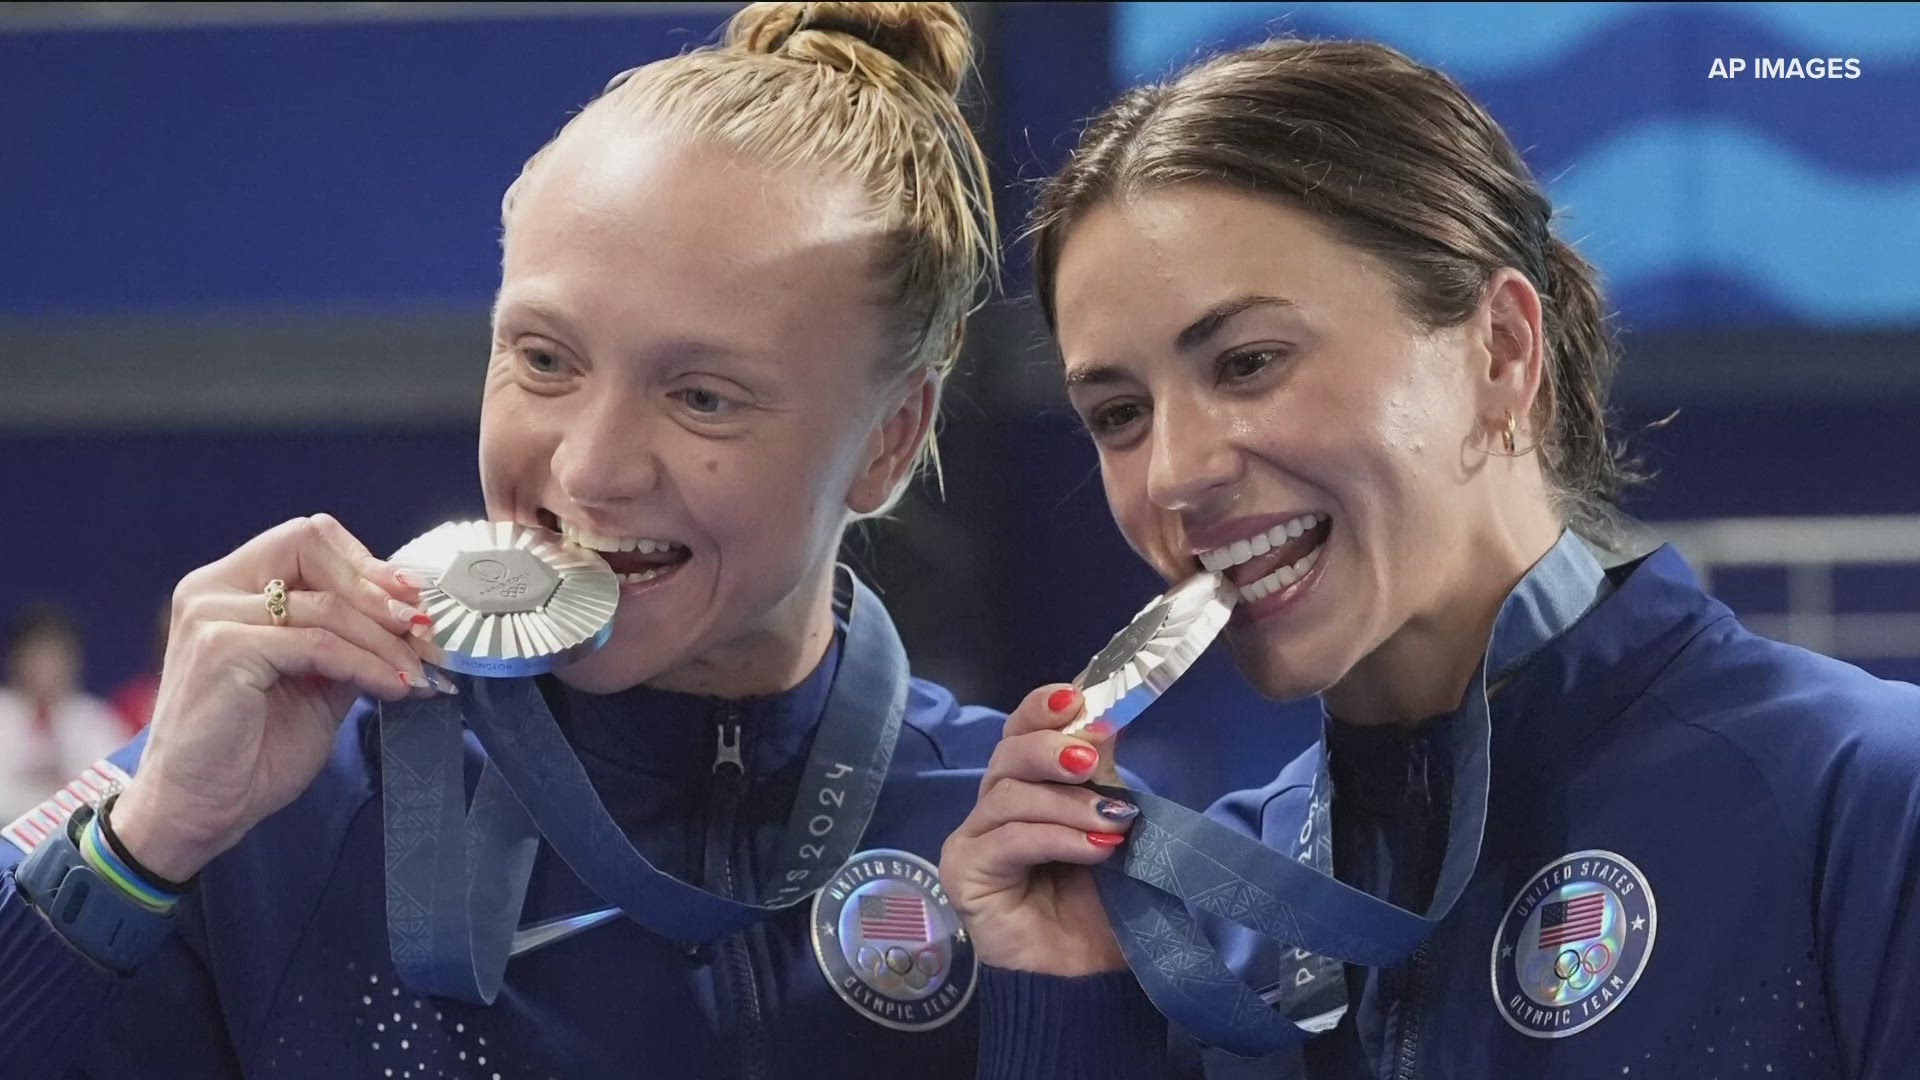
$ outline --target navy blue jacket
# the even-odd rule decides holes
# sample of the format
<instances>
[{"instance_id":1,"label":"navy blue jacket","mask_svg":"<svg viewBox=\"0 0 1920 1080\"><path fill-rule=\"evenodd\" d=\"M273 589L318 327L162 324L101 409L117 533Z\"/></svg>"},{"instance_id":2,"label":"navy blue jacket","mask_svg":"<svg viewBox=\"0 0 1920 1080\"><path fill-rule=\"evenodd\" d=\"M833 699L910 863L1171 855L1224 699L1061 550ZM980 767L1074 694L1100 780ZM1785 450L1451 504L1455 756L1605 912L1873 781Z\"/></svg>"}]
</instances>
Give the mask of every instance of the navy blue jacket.
<instances>
[{"instance_id":1,"label":"navy blue jacket","mask_svg":"<svg viewBox=\"0 0 1920 1080\"><path fill-rule=\"evenodd\" d=\"M971 1004L931 1031L896 1031L853 1009L828 985L811 941L810 904L802 903L710 946L691 948L665 940L621 918L512 961L498 1001L487 1007L417 997L395 980L385 930L377 714L361 708L344 724L329 763L306 793L208 866L176 915L182 932L131 976L115 979L72 951L14 889L17 847L0 847L0 1077L439 1077L463 1078L972 1076L977 1033ZM611 813L651 861L678 876L751 899L751 880L780 840L827 687L828 665L785 696L732 702L640 689L602 698L574 694L566 731ZM941 843L974 803L982 767L1002 730L1001 714L957 705L946 690L916 679L889 776L860 849L899 848L937 864ZM543 844L530 885L523 924L603 906ZM716 773L717 725L737 722L743 729L744 784ZM130 772L141 753L138 742L115 757ZM469 736L470 779L482 759Z\"/></svg>"},{"instance_id":2,"label":"navy blue jacket","mask_svg":"<svg viewBox=\"0 0 1920 1080\"><path fill-rule=\"evenodd\" d=\"M1920 689L1751 634L1700 588L1677 555L1665 549L1611 573L1616 589L1492 697L1491 795L1481 861L1464 896L1408 964L1389 970L1346 969L1352 1007L1339 1026L1299 1051L1248 1060L1174 1039L1127 974L1068 981L989 970L983 982L983 1076L1423 1078L1841 1077L1879 1080L1920 1075ZM1431 894L1436 806L1445 807L1437 742L1418 731L1391 736L1333 730L1335 872L1352 883L1417 908ZM1233 827L1277 842L1299 830L1312 779L1298 762L1267 787L1226 797L1209 814ZM1275 947L1220 927L1229 957L1261 987L1286 970ZM1340 754L1368 759L1343 771Z\"/></svg>"}]
</instances>

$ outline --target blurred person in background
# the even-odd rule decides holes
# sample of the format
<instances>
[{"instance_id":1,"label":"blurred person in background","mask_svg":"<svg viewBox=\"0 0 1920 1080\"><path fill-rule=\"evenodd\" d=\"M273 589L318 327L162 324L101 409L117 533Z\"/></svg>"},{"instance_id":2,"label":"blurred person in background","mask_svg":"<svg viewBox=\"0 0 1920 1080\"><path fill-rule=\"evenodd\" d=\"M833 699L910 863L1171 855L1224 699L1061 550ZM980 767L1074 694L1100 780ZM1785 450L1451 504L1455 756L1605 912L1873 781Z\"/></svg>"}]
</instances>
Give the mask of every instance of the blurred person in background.
<instances>
[{"instance_id":1,"label":"blurred person in background","mask_svg":"<svg viewBox=\"0 0 1920 1080\"><path fill-rule=\"evenodd\" d=\"M420 586L324 514L275 527L179 582L155 718L141 743L115 755L128 787L20 860L0 845L0 1074L40 1078L277 1075L590 1077L971 1076L974 1042L971 951L930 860L965 813L1003 719L913 678L880 601L835 565L849 523L887 512L927 456L940 392L997 252L982 158L957 101L972 49L961 15L950 4L751 4L730 20L723 42L622 73L527 163L503 201L503 260L481 416L479 467L490 518L549 530L602 555L621 583L608 643L547 677L454 682L422 661ZM537 730L562 745L490 756L456 736L429 768L392 747L453 704L512 700L514 736ZM529 835L486 825L513 803L540 829ZM431 842L426 884L395 877ZM499 778L524 765L533 779L502 795ZM459 779L477 781L469 817Z\"/></svg>"},{"instance_id":2,"label":"blurred person in background","mask_svg":"<svg viewBox=\"0 0 1920 1080\"><path fill-rule=\"evenodd\" d=\"M1102 745L1057 731L1079 710L1071 688L1041 687L1012 715L974 812L946 846L942 879L974 934L984 976L982 1076L1422 1078L1691 1076L1913 1077L1920 1047L1920 689L1748 632L1671 550L1625 552L1616 500L1638 478L1609 433L1606 409L1615 356L1594 271L1552 228L1552 208L1499 125L1446 76L1369 42L1273 41L1207 59L1165 83L1132 89L1092 121L1036 203L1036 291L1062 351L1069 395L1098 449L1109 508L1134 550L1170 582L1218 570L1241 597L1225 635L1241 673L1272 699L1320 695L1323 739L1265 787L1226 796L1204 816L1135 791L1080 786ZM1088 842L1116 797L1140 806L1123 847ZM1169 1039L1157 1009L1208 1046Z\"/></svg>"},{"instance_id":3,"label":"blurred person in background","mask_svg":"<svg viewBox=\"0 0 1920 1080\"><path fill-rule=\"evenodd\" d=\"M77 625L63 609L50 604L35 604L16 610L0 633L0 656L4 656L4 686L0 686L0 819L12 820L27 812L79 772L119 747L127 737L111 708L82 689L83 651Z\"/></svg>"}]
</instances>

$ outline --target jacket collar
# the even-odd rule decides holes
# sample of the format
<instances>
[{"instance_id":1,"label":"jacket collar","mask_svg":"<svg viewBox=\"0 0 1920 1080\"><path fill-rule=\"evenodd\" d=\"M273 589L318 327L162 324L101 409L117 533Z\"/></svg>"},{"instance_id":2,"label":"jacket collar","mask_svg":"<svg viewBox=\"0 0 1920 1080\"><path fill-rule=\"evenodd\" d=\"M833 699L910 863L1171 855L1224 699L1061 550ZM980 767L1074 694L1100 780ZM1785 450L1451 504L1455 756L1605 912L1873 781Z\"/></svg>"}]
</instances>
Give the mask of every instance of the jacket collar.
<instances>
[{"instance_id":1,"label":"jacket collar","mask_svg":"<svg viewBox=\"0 0 1920 1080\"><path fill-rule=\"evenodd\" d=\"M1702 630L1732 613L1702 591L1694 575L1673 547L1664 545L1648 555L1609 570L1612 592L1561 636L1539 651L1491 701L1492 753L1496 776L1533 761L1565 758L1575 752L1578 744L1625 710Z\"/></svg>"},{"instance_id":2,"label":"jacket collar","mask_svg":"<svg viewBox=\"0 0 1920 1080\"><path fill-rule=\"evenodd\" d=\"M747 774L776 773L802 755L822 715L839 663L843 635L836 634L821 662L800 684L782 693L741 698L727 698L662 690L642 685L608 695L588 694L547 676L537 680L557 722L578 751L634 772L663 777L692 777L710 774L715 766L720 725L739 724L743 767Z\"/></svg>"},{"instance_id":3,"label":"jacket collar","mask_svg":"<svg viewBox=\"0 0 1920 1080\"><path fill-rule=\"evenodd\" d=\"M1496 616L1479 670L1456 709L1412 725L1356 725L1343 723L1323 713L1323 728L1336 791L1349 810L1392 817L1432 797L1446 802L1447 778L1459 764L1451 759L1462 723L1491 723L1497 735L1499 722L1493 706L1536 661L1574 633L1605 601L1613 587L1584 541L1568 529L1509 592Z\"/></svg>"}]
</instances>

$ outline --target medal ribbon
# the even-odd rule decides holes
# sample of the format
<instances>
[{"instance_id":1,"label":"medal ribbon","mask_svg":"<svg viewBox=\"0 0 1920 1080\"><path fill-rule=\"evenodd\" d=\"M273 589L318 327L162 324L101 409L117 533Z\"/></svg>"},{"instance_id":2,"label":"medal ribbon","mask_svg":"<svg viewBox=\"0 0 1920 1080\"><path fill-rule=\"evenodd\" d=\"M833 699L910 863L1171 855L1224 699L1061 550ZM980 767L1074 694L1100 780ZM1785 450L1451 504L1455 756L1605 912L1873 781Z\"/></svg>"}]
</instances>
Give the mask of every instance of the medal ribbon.
<instances>
[{"instance_id":1,"label":"medal ribbon","mask_svg":"<svg viewBox=\"0 0 1920 1080\"><path fill-rule=\"evenodd\" d=\"M849 610L845 644L775 864L762 881L767 904L741 902L681 881L643 858L611 818L531 678L490 679L456 675L458 696L382 704L380 721L389 945L400 980L417 993L489 1004L501 985L539 841L544 838L586 885L643 927L678 942L705 942L747 927L769 914L804 900L836 874L865 832L889 768L907 701L908 671L904 649L882 603L848 570ZM487 758L469 811L465 799L463 725L477 736Z\"/></svg>"},{"instance_id":2,"label":"medal ribbon","mask_svg":"<svg viewBox=\"0 0 1920 1080\"><path fill-rule=\"evenodd\" d=\"M1308 810L1287 851L1277 850L1177 803L1148 794L1098 785L1096 790L1135 802L1141 809L1118 862L1097 867L1096 884L1126 960L1157 1008L1203 1042L1247 1057L1297 1045L1336 1023L1347 1007L1341 961L1385 968L1404 962L1455 904L1477 866L1487 806L1490 728L1487 688L1516 671L1593 606L1607 587L1604 573L1583 542L1568 531L1504 600L1484 655L1460 708L1445 720L1453 772L1448 842L1432 901L1423 913L1411 912L1334 879L1329 816L1333 790L1323 741L1315 749L1315 775ZM1296 977L1260 995L1226 965L1199 920L1213 915L1295 950Z\"/></svg>"}]
</instances>

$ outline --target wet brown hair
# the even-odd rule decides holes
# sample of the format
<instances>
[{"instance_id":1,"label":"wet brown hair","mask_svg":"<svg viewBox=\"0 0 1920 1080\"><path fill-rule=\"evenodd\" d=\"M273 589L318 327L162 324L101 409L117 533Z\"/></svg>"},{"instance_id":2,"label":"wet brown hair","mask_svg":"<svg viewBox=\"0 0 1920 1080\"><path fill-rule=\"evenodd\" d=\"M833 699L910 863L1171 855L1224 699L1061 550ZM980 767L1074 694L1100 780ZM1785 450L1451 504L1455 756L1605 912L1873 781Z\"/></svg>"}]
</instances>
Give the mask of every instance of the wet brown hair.
<instances>
[{"instance_id":1,"label":"wet brown hair","mask_svg":"<svg viewBox=\"0 0 1920 1080\"><path fill-rule=\"evenodd\" d=\"M1035 287L1050 327L1056 322L1053 294L1060 253L1075 224L1094 206L1130 191L1190 183L1220 185L1282 200L1314 217L1336 237L1372 255L1394 278L1403 308L1429 330L1458 325L1478 308L1492 273L1509 266L1525 275L1541 296L1545 366L1543 385L1528 422L1561 518L1579 533L1606 546L1618 545L1621 519L1616 508L1624 490L1645 478L1610 438L1605 405L1618 359L1594 269L1551 229L1552 207L1500 126L1450 79L1381 44L1346 41L1310 41L1276 40L1209 58L1165 82L1131 89L1087 125L1069 162L1041 188L1028 229L1034 241Z\"/></svg>"}]
</instances>

